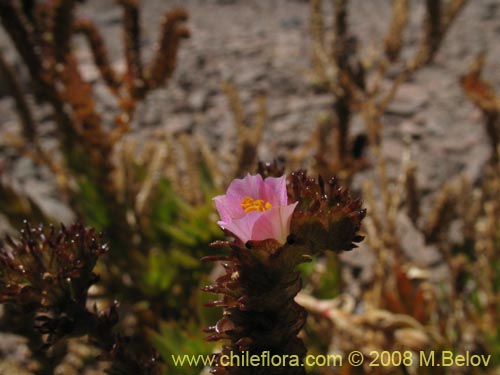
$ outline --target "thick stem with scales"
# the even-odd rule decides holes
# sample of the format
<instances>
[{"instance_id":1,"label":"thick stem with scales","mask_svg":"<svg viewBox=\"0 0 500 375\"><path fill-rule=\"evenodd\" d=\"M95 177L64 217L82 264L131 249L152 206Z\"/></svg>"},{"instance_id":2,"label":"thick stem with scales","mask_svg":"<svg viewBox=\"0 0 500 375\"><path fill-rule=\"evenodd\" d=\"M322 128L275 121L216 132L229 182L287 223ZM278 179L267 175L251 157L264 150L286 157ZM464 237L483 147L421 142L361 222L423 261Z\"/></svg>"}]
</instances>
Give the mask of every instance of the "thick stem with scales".
<instances>
[{"instance_id":1,"label":"thick stem with scales","mask_svg":"<svg viewBox=\"0 0 500 375\"><path fill-rule=\"evenodd\" d=\"M222 352L217 355L214 374L279 374L304 375L303 358L307 352L303 342L297 335L305 323L306 311L293 300L302 287L299 273L293 270L292 264L301 263L305 259L292 253L299 254L293 246L288 244L282 247L275 248L275 242L261 241L246 244L251 248L231 244L232 250L229 256L221 258L207 258L214 260L223 260L226 273L218 279L216 285L205 287L204 291L224 294L222 299L209 303L208 306L220 306L224 308L223 318L207 330L211 334L207 340L229 340L229 344L223 346ZM249 356L255 355L260 356L268 351L269 357L280 356L281 360L287 361L284 366L270 366L265 358L258 367L243 363L247 351ZM240 363L235 358L232 365L227 366L230 356L240 356ZM226 243L215 243L217 247Z\"/></svg>"}]
</instances>

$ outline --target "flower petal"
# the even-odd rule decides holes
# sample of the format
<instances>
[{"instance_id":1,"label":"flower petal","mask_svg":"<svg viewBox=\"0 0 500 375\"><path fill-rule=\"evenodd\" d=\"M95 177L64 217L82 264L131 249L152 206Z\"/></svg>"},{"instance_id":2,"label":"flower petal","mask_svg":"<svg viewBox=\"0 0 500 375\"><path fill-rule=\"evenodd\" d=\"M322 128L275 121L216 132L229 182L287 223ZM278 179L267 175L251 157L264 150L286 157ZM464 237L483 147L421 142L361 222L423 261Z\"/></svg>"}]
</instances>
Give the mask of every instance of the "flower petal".
<instances>
[{"instance_id":1,"label":"flower petal","mask_svg":"<svg viewBox=\"0 0 500 375\"><path fill-rule=\"evenodd\" d=\"M298 202L287 206L288 200L285 175L279 178L269 177L264 180L259 174L253 176L249 174L244 178L233 180L228 188L226 195L221 195L213 198L221 219L218 223L222 228L227 230L242 241L274 239L282 243L285 242L290 230L290 223L292 214ZM263 200L265 204L270 203L271 207L265 211L257 211L245 212L242 206L242 201L247 197L256 200Z\"/></svg>"},{"instance_id":2,"label":"flower petal","mask_svg":"<svg viewBox=\"0 0 500 375\"><path fill-rule=\"evenodd\" d=\"M275 178L277 177L268 177L264 180L264 184L266 188L264 193L261 199L270 202L274 206L286 206L288 202L288 199L286 185L286 176Z\"/></svg>"},{"instance_id":3,"label":"flower petal","mask_svg":"<svg viewBox=\"0 0 500 375\"><path fill-rule=\"evenodd\" d=\"M274 239L281 243L284 243L290 231L290 224L292 215L298 202L285 206L280 206L274 207L262 213L262 215L254 222L250 239L259 241L269 239Z\"/></svg>"},{"instance_id":4,"label":"flower petal","mask_svg":"<svg viewBox=\"0 0 500 375\"><path fill-rule=\"evenodd\" d=\"M224 223L219 221L218 223L223 229L227 229L244 243L252 239L252 234L255 223L265 212L253 211L248 213L241 218L232 220L230 223Z\"/></svg>"},{"instance_id":5,"label":"flower petal","mask_svg":"<svg viewBox=\"0 0 500 375\"><path fill-rule=\"evenodd\" d=\"M261 175L258 174L253 176L249 174L243 179L237 179L233 180L228 188L226 195L232 199L240 201L244 198L248 196L254 199L260 199L261 192L264 182Z\"/></svg>"},{"instance_id":6,"label":"flower petal","mask_svg":"<svg viewBox=\"0 0 500 375\"><path fill-rule=\"evenodd\" d=\"M220 221L227 223L231 222L233 219L242 217L245 213L241 206L241 200L239 201L226 195L221 195L213 198L218 212L222 220Z\"/></svg>"}]
</instances>

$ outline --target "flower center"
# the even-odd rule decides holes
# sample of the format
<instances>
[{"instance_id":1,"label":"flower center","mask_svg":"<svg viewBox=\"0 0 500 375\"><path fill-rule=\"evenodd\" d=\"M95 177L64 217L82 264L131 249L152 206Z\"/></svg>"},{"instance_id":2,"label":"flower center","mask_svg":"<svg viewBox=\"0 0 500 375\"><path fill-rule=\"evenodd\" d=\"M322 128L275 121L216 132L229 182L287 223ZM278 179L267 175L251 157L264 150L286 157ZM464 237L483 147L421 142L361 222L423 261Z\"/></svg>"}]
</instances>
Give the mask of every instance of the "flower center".
<instances>
[{"instance_id":1,"label":"flower center","mask_svg":"<svg viewBox=\"0 0 500 375\"><path fill-rule=\"evenodd\" d=\"M242 200L241 205L245 213L251 212L252 211L256 211L263 212L273 207L272 206L269 202L267 202L261 199L254 199L248 196Z\"/></svg>"}]
</instances>

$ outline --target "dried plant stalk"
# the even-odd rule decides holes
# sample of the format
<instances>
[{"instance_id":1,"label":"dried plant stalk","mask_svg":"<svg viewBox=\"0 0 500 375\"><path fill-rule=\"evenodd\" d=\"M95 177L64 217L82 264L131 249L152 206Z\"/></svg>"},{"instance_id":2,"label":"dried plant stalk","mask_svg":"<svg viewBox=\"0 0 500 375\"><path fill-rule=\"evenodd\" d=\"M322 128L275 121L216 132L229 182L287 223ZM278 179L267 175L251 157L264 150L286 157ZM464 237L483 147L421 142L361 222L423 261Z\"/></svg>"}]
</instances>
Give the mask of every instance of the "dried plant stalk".
<instances>
[{"instance_id":1,"label":"dried plant stalk","mask_svg":"<svg viewBox=\"0 0 500 375\"><path fill-rule=\"evenodd\" d=\"M425 231L426 240L429 242L435 242L440 240L442 235L445 233L454 217L454 209L456 201L456 196L453 182L446 185L440 192L435 202L426 224Z\"/></svg>"},{"instance_id":2,"label":"dried plant stalk","mask_svg":"<svg viewBox=\"0 0 500 375\"><path fill-rule=\"evenodd\" d=\"M233 169L232 176L235 178L250 172L252 167L255 163L257 158L257 148L261 138L265 126L267 122L267 108L265 96L259 96L257 99L257 112L253 124L248 124L242 103L235 85L230 82L224 82L222 89L228 99L230 108L233 118L233 122L236 129L236 148L237 150L236 155L233 159Z\"/></svg>"},{"instance_id":3,"label":"dried plant stalk","mask_svg":"<svg viewBox=\"0 0 500 375\"><path fill-rule=\"evenodd\" d=\"M408 215L414 224L417 225L420 214L420 198L418 188L416 172L417 172L417 167L411 163L406 170L405 187L405 192L407 207Z\"/></svg>"},{"instance_id":4,"label":"dried plant stalk","mask_svg":"<svg viewBox=\"0 0 500 375\"><path fill-rule=\"evenodd\" d=\"M64 63L70 50L70 42L73 32L74 8L76 4L76 0L53 0L53 9L54 17L52 23L51 35L54 40L53 47L54 45L55 58L57 63Z\"/></svg>"},{"instance_id":5,"label":"dried plant stalk","mask_svg":"<svg viewBox=\"0 0 500 375\"><path fill-rule=\"evenodd\" d=\"M384 42L384 46L386 55L391 62L397 61L402 47L402 35L408 23L409 17L409 0L393 0L393 11L391 24L387 35Z\"/></svg>"},{"instance_id":6,"label":"dried plant stalk","mask_svg":"<svg viewBox=\"0 0 500 375\"><path fill-rule=\"evenodd\" d=\"M164 166L167 155L167 149L163 145L154 148L151 160L147 165L147 173L145 178L143 182L138 190L135 201L135 208L138 217L142 217L144 210L148 205L151 196L155 186L157 182L161 175L161 170Z\"/></svg>"},{"instance_id":7,"label":"dried plant stalk","mask_svg":"<svg viewBox=\"0 0 500 375\"><path fill-rule=\"evenodd\" d=\"M492 159L494 163L499 162L497 150L500 145L500 98L495 92L492 85L482 79L481 75L485 60L484 55L479 55L472 65L468 73L461 78L462 87L469 98L476 106L480 108L484 115L486 132L490 142Z\"/></svg>"},{"instance_id":8,"label":"dried plant stalk","mask_svg":"<svg viewBox=\"0 0 500 375\"><path fill-rule=\"evenodd\" d=\"M2 51L0 51L0 74L3 78L16 104L18 114L20 118L24 136L27 141L33 144L37 138L37 131L31 110L18 80L11 66L4 58Z\"/></svg>"},{"instance_id":9,"label":"dried plant stalk","mask_svg":"<svg viewBox=\"0 0 500 375\"><path fill-rule=\"evenodd\" d=\"M442 32L442 0L426 0L426 9L427 13L426 15L425 30L422 53L424 56L420 58L427 62L432 57L438 48Z\"/></svg>"},{"instance_id":10,"label":"dried plant stalk","mask_svg":"<svg viewBox=\"0 0 500 375\"><path fill-rule=\"evenodd\" d=\"M92 96L92 89L89 83L85 82L80 75L75 57L70 54L66 58L66 62L63 66L60 72L60 78L64 85L61 94L62 99L66 101L71 107L73 112L73 118L72 122L76 132L81 136L81 140L86 146L90 161L96 169L96 179L98 184L109 197L113 197L114 192L114 185L111 178L113 168L110 157L113 146L102 127L101 118L96 110L96 106Z\"/></svg>"},{"instance_id":11,"label":"dried plant stalk","mask_svg":"<svg viewBox=\"0 0 500 375\"><path fill-rule=\"evenodd\" d=\"M103 37L97 28L94 22L89 19L79 19L75 21L74 26L73 26L75 33L80 33L88 40L93 56L95 64L99 70L104 81L113 92L117 94L120 87L120 82L117 75L111 65L106 50Z\"/></svg>"},{"instance_id":12,"label":"dried plant stalk","mask_svg":"<svg viewBox=\"0 0 500 375\"><path fill-rule=\"evenodd\" d=\"M254 124L239 131L238 153L235 170L233 174L236 177L249 172L257 159L257 150L265 126L267 122L267 110L265 98L262 96L257 99L258 109Z\"/></svg>"},{"instance_id":13,"label":"dried plant stalk","mask_svg":"<svg viewBox=\"0 0 500 375\"><path fill-rule=\"evenodd\" d=\"M118 3L122 5L124 18L123 27L125 57L127 69L125 80L129 87L130 92L135 93L136 89L140 88L144 85L143 78L143 71L140 45L141 41L139 18L139 13L138 0L119 0Z\"/></svg>"},{"instance_id":14,"label":"dried plant stalk","mask_svg":"<svg viewBox=\"0 0 500 375\"><path fill-rule=\"evenodd\" d=\"M222 172L217 162L217 156L215 152L209 148L209 146L205 140L199 134L195 134L195 140L198 147L200 151L200 156L202 159L202 163L207 166L207 170L210 176L210 181L212 181L215 188L218 191L222 189L222 186L225 180L225 177Z\"/></svg>"},{"instance_id":15,"label":"dried plant stalk","mask_svg":"<svg viewBox=\"0 0 500 375\"><path fill-rule=\"evenodd\" d=\"M38 38L34 33L33 28L20 11L13 1L2 1L0 4L0 19L4 27L22 58L28 69L38 92L43 93L43 97L53 106L56 123L60 132L63 150L69 153L73 148L74 144L75 134L70 116L67 114L54 85L51 81L54 75L43 69L47 64L41 53L44 51L36 45ZM46 59L50 59L50 54Z\"/></svg>"},{"instance_id":16,"label":"dried plant stalk","mask_svg":"<svg viewBox=\"0 0 500 375\"><path fill-rule=\"evenodd\" d=\"M323 68L324 66L318 54L324 47L325 28L322 10L322 0L310 0L310 33L312 38L313 44L312 58L313 68L315 73L320 81L326 82L329 80L325 77Z\"/></svg>"},{"instance_id":17,"label":"dried plant stalk","mask_svg":"<svg viewBox=\"0 0 500 375\"><path fill-rule=\"evenodd\" d=\"M360 160L353 162L353 142L350 138L349 130L353 113L360 113L365 123L369 144L373 146L380 146L383 123L381 119L386 109L395 97L401 84L406 81L419 69L430 63L441 45L442 41L453 21L466 4L468 0L452 0L448 2L430 0L426 2L427 14L424 23L424 37L416 55L402 64L395 78L388 76L390 70L394 76L394 68L403 47L402 35L408 23L409 17L409 0L394 0L392 21L385 39L385 54L381 54L373 63L362 62L362 58L357 49L357 38L348 31L348 0L332 0L334 15L332 46L325 46L324 23L321 0L310 0L311 20L311 30L313 42L313 63L316 76L327 82L327 86L333 97L334 125L331 130L335 143L335 152L331 155L317 153L318 165L322 172L329 169L329 175L347 175L346 181L365 164ZM388 89L382 89L382 82L390 78L392 82ZM368 74L374 75L374 79L367 80Z\"/></svg>"},{"instance_id":18,"label":"dried plant stalk","mask_svg":"<svg viewBox=\"0 0 500 375\"><path fill-rule=\"evenodd\" d=\"M179 138L180 145L182 149L184 158L184 171L183 176L180 177L181 187L182 191L184 191L189 201L195 203L195 202L200 203L203 198L201 190L196 187L201 186L200 174L198 168L198 164L193 161L199 160L194 149L192 139L186 134L181 134Z\"/></svg>"},{"instance_id":19,"label":"dried plant stalk","mask_svg":"<svg viewBox=\"0 0 500 375\"><path fill-rule=\"evenodd\" d=\"M145 76L146 86L148 90L154 89L163 84L172 74L176 65L176 57L181 39L189 37L189 31L182 23L187 20L187 13L182 9L176 9L167 13L161 27L161 35L155 56L148 67Z\"/></svg>"},{"instance_id":20,"label":"dried plant stalk","mask_svg":"<svg viewBox=\"0 0 500 375\"><path fill-rule=\"evenodd\" d=\"M333 54L336 66L339 71L340 85L339 90L337 94L335 106L336 120L336 144L338 152L338 158L340 162L344 161L347 157L348 147L348 138L349 124L351 116L351 97L349 88L344 84L343 75L353 75L348 63L349 55L353 52L349 50L347 35L347 0L335 0L334 17L335 34L333 49Z\"/></svg>"},{"instance_id":21,"label":"dried plant stalk","mask_svg":"<svg viewBox=\"0 0 500 375\"><path fill-rule=\"evenodd\" d=\"M407 67L408 71L414 71L427 64L432 61L453 21L469 0L450 0L445 4L440 0L426 0L426 17L424 25L424 37L420 46L419 50L414 58L408 62Z\"/></svg>"},{"instance_id":22,"label":"dried plant stalk","mask_svg":"<svg viewBox=\"0 0 500 375\"><path fill-rule=\"evenodd\" d=\"M229 102L229 105L233 119L237 132L237 137L240 138L246 125L245 115L244 111L243 106L239 97L238 92L234 84L227 81L223 83L222 88Z\"/></svg>"},{"instance_id":23,"label":"dried plant stalk","mask_svg":"<svg viewBox=\"0 0 500 375\"><path fill-rule=\"evenodd\" d=\"M35 39L33 33L33 29L28 21L20 11L13 1L0 1L0 17L3 25L26 64L31 75L35 80L35 82L43 81L42 72L42 60L39 49L35 48Z\"/></svg>"}]
</instances>

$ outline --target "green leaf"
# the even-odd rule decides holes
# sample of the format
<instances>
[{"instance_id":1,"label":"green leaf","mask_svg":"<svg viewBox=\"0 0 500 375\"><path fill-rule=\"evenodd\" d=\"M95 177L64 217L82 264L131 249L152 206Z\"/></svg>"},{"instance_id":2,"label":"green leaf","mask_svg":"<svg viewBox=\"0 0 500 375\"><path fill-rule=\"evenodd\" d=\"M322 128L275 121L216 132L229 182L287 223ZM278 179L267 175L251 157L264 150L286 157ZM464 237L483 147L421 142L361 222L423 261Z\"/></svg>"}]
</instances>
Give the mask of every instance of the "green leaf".
<instances>
[{"instance_id":1,"label":"green leaf","mask_svg":"<svg viewBox=\"0 0 500 375\"><path fill-rule=\"evenodd\" d=\"M163 292L169 289L178 273L178 267L176 263L169 260L168 255L163 252L154 250L149 253L147 261L147 269L144 270L142 284L143 289L146 294L153 295Z\"/></svg>"},{"instance_id":2,"label":"green leaf","mask_svg":"<svg viewBox=\"0 0 500 375\"><path fill-rule=\"evenodd\" d=\"M79 180L79 189L76 199L78 203L85 222L87 224L99 228L107 228L110 224L110 219L108 216L106 201L100 194L99 189L90 180L85 177L81 177Z\"/></svg>"},{"instance_id":3,"label":"green leaf","mask_svg":"<svg viewBox=\"0 0 500 375\"><path fill-rule=\"evenodd\" d=\"M188 247L192 247L196 246L197 242L196 238L192 236L192 235L173 225L164 224L161 227L163 231L167 234L175 241L183 245Z\"/></svg>"},{"instance_id":4,"label":"green leaf","mask_svg":"<svg viewBox=\"0 0 500 375\"><path fill-rule=\"evenodd\" d=\"M199 259L192 256L185 251L183 251L178 249L174 249L170 251L170 259L172 263L175 263L185 268L192 269L199 268L200 266L200 261Z\"/></svg>"},{"instance_id":5,"label":"green leaf","mask_svg":"<svg viewBox=\"0 0 500 375\"><path fill-rule=\"evenodd\" d=\"M213 344L204 340L205 333L201 332L203 328L192 322L188 324L184 327L175 322L160 322L160 332L154 332L152 335L152 343L166 362L167 368L165 374L192 375L198 375L203 367L205 367L201 360L197 365L193 364L189 365L186 361L182 366L174 364L173 356L189 356L193 359L200 358L206 358L212 352Z\"/></svg>"},{"instance_id":6,"label":"green leaf","mask_svg":"<svg viewBox=\"0 0 500 375\"><path fill-rule=\"evenodd\" d=\"M337 254L330 252L325 253L326 261L326 269L321 278L320 286L316 294L318 298L323 299L330 299L334 298L340 294L341 286L341 271L340 262L338 258Z\"/></svg>"}]
</instances>

